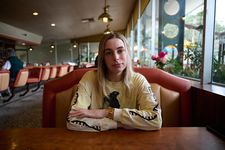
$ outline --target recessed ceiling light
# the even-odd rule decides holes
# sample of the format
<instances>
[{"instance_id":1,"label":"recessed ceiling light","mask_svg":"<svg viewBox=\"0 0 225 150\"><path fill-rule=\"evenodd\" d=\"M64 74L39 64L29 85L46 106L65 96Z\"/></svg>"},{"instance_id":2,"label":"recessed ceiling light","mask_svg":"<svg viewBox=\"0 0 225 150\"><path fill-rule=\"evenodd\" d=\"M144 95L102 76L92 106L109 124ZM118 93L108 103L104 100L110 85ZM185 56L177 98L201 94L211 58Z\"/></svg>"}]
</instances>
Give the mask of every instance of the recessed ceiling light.
<instances>
[{"instance_id":1,"label":"recessed ceiling light","mask_svg":"<svg viewBox=\"0 0 225 150\"><path fill-rule=\"evenodd\" d=\"M33 16L36 16L40 14L37 12L33 12Z\"/></svg>"},{"instance_id":2,"label":"recessed ceiling light","mask_svg":"<svg viewBox=\"0 0 225 150\"><path fill-rule=\"evenodd\" d=\"M80 21L83 23L85 23L94 22L94 18L85 18Z\"/></svg>"},{"instance_id":3,"label":"recessed ceiling light","mask_svg":"<svg viewBox=\"0 0 225 150\"><path fill-rule=\"evenodd\" d=\"M53 27L57 25L54 23L51 24L52 28Z\"/></svg>"},{"instance_id":4,"label":"recessed ceiling light","mask_svg":"<svg viewBox=\"0 0 225 150\"><path fill-rule=\"evenodd\" d=\"M33 49L30 45L29 50L30 51L34 50Z\"/></svg>"}]
</instances>

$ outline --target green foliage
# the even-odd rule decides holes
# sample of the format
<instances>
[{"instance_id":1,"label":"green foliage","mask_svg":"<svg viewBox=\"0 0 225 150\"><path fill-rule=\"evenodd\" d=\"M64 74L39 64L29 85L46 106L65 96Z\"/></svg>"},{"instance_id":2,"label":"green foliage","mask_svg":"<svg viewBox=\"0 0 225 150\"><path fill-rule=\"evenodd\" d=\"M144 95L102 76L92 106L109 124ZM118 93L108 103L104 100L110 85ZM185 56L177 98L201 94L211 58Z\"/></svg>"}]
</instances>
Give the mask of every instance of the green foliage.
<instances>
[{"instance_id":1,"label":"green foliage","mask_svg":"<svg viewBox=\"0 0 225 150\"><path fill-rule=\"evenodd\" d=\"M170 59L170 61L169 59L165 68L165 70L173 74L181 75L183 70L183 68L181 64L180 64L178 60L174 59Z\"/></svg>"},{"instance_id":2,"label":"green foliage","mask_svg":"<svg viewBox=\"0 0 225 150\"><path fill-rule=\"evenodd\" d=\"M215 58L213 60L213 73L212 71L213 77L213 81L215 82L224 83L225 85L225 66L224 64L220 64L218 60Z\"/></svg>"},{"instance_id":3,"label":"green foliage","mask_svg":"<svg viewBox=\"0 0 225 150\"><path fill-rule=\"evenodd\" d=\"M196 43L189 43L188 46L187 44L185 49L184 47L184 59L187 63L184 67L183 75L184 74L186 76L196 78L200 78L200 71L202 63L202 49L197 47L201 46Z\"/></svg>"}]
</instances>

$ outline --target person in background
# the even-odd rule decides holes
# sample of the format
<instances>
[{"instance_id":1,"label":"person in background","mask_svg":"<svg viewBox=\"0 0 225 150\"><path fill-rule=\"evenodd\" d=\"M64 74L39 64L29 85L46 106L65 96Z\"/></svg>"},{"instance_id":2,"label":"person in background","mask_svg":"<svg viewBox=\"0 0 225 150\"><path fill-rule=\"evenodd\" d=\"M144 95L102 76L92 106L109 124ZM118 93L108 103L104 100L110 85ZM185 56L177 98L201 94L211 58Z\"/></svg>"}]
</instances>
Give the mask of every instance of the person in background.
<instances>
[{"instance_id":1,"label":"person in background","mask_svg":"<svg viewBox=\"0 0 225 150\"><path fill-rule=\"evenodd\" d=\"M8 57L6 62L5 63L2 67L2 69L5 69L10 71L10 82L13 82L15 79L19 70L23 68L23 62L17 57L14 49L12 48L7 48L6 50L7 54L7 58Z\"/></svg>"},{"instance_id":2,"label":"person in background","mask_svg":"<svg viewBox=\"0 0 225 150\"><path fill-rule=\"evenodd\" d=\"M45 64L45 66L50 66L50 62L48 60Z\"/></svg>"},{"instance_id":3,"label":"person in background","mask_svg":"<svg viewBox=\"0 0 225 150\"><path fill-rule=\"evenodd\" d=\"M131 61L129 47L125 37L118 33L110 33L112 34L105 35L100 42L98 56L98 64L97 69L86 72L79 83L71 104L71 108L68 114L67 121L67 127L69 130L90 131L95 132L119 128L149 130L159 130L162 125L161 109L159 103L154 96L150 85L144 76L133 71Z\"/></svg>"}]
</instances>

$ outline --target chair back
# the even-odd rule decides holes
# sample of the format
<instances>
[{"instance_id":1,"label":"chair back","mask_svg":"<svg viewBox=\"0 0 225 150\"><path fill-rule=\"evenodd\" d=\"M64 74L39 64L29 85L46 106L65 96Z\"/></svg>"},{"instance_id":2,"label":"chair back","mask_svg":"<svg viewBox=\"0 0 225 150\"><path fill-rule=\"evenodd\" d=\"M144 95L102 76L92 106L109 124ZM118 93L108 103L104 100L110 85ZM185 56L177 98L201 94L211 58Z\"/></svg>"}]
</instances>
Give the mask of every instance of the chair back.
<instances>
[{"instance_id":1,"label":"chair back","mask_svg":"<svg viewBox=\"0 0 225 150\"><path fill-rule=\"evenodd\" d=\"M0 92L6 90L8 88L10 79L10 71L6 70L0 70Z\"/></svg>"},{"instance_id":2,"label":"chair back","mask_svg":"<svg viewBox=\"0 0 225 150\"><path fill-rule=\"evenodd\" d=\"M74 70L74 66L73 65L69 65L68 69L68 73L73 71Z\"/></svg>"},{"instance_id":3,"label":"chair back","mask_svg":"<svg viewBox=\"0 0 225 150\"><path fill-rule=\"evenodd\" d=\"M47 81L49 79L50 73L50 68L48 67L42 67L42 70L41 81Z\"/></svg>"},{"instance_id":4,"label":"chair back","mask_svg":"<svg viewBox=\"0 0 225 150\"><path fill-rule=\"evenodd\" d=\"M38 67L34 66L36 67L29 68L29 74L27 82L28 84L37 83L41 81L42 69L42 67Z\"/></svg>"},{"instance_id":5,"label":"chair back","mask_svg":"<svg viewBox=\"0 0 225 150\"><path fill-rule=\"evenodd\" d=\"M57 72L57 66L50 66L50 74L49 79L53 79L56 78Z\"/></svg>"},{"instance_id":6,"label":"chair back","mask_svg":"<svg viewBox=\"0 0 225 150\"><path fill-rule=\"evenodd\" d=\"M69 65L62 65L58 66L58 68L57 77L61 77L67 74L68 73L68 69Z\"/></svg>"},{"instance_id":7,"label":"chair back","mask_svg":"<svg viewBox=\"0 0 225 150\"><path fill-rule=\"evenodd\" d=\"M20 71L18 73L14 82L14 83L10 86L14 88L19 87L25 86L27 82L29 73L28 69L22 68L24 69L20 69Z\"/></svg>"}]
</instances>

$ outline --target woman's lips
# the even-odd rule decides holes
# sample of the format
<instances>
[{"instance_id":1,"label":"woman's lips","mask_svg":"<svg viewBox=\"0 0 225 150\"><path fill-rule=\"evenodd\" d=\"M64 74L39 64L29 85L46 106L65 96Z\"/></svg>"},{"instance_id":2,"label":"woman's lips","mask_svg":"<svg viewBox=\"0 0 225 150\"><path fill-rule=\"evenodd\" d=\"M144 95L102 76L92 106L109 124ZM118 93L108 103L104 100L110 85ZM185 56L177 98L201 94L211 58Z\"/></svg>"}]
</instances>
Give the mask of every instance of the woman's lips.
<instances>
[{"instance_id":1,"label":"woman's lips","mask_svg":"<svg viewBox=\"0 0 225 150\"><path fill-rule=\"evenodd\" d=\"M116 67L120 67L122 65L120 64L114 64L111 66Z\"/></svg>"}]
</instances>

